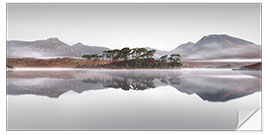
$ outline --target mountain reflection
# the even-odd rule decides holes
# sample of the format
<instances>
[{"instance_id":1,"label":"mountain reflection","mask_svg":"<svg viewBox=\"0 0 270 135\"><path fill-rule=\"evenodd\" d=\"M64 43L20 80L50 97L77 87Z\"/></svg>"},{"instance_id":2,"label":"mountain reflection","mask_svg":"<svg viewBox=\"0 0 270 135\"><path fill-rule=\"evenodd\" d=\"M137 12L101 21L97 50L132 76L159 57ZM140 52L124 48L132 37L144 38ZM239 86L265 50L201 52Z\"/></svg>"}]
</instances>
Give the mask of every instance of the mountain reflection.
<instances>
[{"instance_id":1,"label":"mountain reflection","mask_svg":"<svg viewBox=\"0 0 270 135\"><path fill-rule=\"evenodd\" d=\"M78 93L81 93L88 90L102 90L108 88L112 88L126 90L142 90L153 89L162 86L171 86L181 92L189 94L196 94L204 100L216 102L217 101L226 101L248 95L260 90L261 85L260 71L247 71L243 72L239 71L213 72L201 71L203 72L195 71L160 70L80 70L76 71L11 71L7 72L8 79L7 86L7 91L8 95L17 95L30 94L47 96L51 98L57 98L68 91L72 90Z\"/></svg>"}]
</instances>

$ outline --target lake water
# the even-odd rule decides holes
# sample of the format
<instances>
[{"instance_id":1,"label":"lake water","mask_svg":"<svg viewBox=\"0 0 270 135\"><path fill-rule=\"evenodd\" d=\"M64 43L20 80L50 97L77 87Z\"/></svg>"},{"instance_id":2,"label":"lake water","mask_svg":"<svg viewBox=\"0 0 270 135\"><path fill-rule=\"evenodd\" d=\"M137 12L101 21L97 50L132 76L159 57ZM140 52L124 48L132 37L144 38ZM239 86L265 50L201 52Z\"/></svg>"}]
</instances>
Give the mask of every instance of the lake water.
<instances>
[{"instance_id":1,"label":"lake water","mask_svg":"<svg viewBox=\"0 0 270 135\"><path fill-rule=\"evenodd\" d=\"M170 70L116 70L94 69L81 70L79 69L66 70L56 69L19 69L17 70L7 71L7 126L8 130L234 130L240 127L248 117L261 107L261 71L233 71L229 69L192 69Z\"/></svg>"}]
</instances>

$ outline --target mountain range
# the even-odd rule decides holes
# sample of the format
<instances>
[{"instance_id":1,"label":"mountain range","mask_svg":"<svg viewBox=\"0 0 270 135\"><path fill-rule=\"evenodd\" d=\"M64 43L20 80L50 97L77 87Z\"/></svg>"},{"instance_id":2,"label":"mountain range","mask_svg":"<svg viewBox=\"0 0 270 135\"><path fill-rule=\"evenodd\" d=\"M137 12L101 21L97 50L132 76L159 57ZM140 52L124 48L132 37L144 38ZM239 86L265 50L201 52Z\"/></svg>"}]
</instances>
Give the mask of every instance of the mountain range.
<instances>
[{"instance_id":1,"label":"mountain range","mask_svg":"<svg viewBox=\"0 0 270 135\"><path fill-rule=\"evenodd\" d=\"M158 58L163 55L168 54L168 55L176 53L181 55L183 59L250 59L261 58L261 46L245 40L227 35L223 34L214 34L212 35L205 36L195 43L189 42L178 46L174 49L170 51L166 51L148 47L145 48L149 50L152 49L156 50L155 58ZM69 45L63 42L57 38L50 38L45 40L29 41L21 41L15 40L7 41L7 58L30 57L38 58L63 57L80 57L85 54L101 54L105 50L110 50L106 47L95 46L91 46L79 43L73 45Z\"/></svg>"},{"instance_id":2,"label":"mountain range","mask_svg":"<svg viewBox=\"0 0 270 135\"><path fill-rule=\"evenodd\" d=\"M103 47L85 45L81 43L78 43L71 46L63 42L57 38L50 38L46 40L29 41L31 42L23 41L17 41L13 40L11 41L7 41L7 57L11 58L26 57L42 58L59 57L80 57L85 54L100 54L105 50L109 50L109 48Z\"/></svg>"}]
</instances>

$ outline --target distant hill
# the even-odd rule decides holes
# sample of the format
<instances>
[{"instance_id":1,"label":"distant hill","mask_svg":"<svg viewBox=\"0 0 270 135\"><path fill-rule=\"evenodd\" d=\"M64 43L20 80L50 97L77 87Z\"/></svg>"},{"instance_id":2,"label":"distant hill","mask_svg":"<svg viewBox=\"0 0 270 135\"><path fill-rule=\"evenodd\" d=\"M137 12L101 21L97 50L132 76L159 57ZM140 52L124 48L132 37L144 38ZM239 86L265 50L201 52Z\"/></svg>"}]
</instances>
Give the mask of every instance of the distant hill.
<instances>
[{"instance_id":1,"label":"distant hill","mask_svg":"<svg viewBox=\"0 0 270 135\"><path fill-rule=\"evenodd\" d=\"M154 56L155 58L159 58L164 55L168 53L169 53L169 51L161 50L153 48L147 47L145 48L148 50L155 50L156 52Z\"/></svg>"},{"instance_id":2,"label":"distant hill","mask_svg":"<svg viewBox=\"0 0 270 135\"><path fill-rule=\"evenodd\" d=\"M190 42L181 45L169 52L169 54L176 53L180 53L183 58L186 59L229 59L236 58L243 59L256 58L260 58L261 56L260 52L261 48L261 46L245 40L233 37L226 35L222 34L224 35L213 35L205 36L197 42L195 44Z\"/></svg>"},{"instance_id":3,"label":"distant hill","mask_svg":"<svg viewBox=\"0 0 270 135\"><path fill-rule=\"evenodd\" d=\"M70 46L56 38L50 38L46 40L28 41L30 42L24 41L7 41L7 56L11 58L12 57L33 57L37 58L48 57L80 57L85 54L92 54L96 53L98 54L103 52L103 50L107 50L110 48L100 47L90 46L84 45L80 43Z\"/></svg>"},{"instance_id":4,"label":"distant hill","mask_svg":"<svg viewBox=\"0 0 270 135\"><path fill-rule=\"evenodd\" d=\"M81 43L76 43L78 44L75 44L71 47L78 50L80 50L80 56L84 55L85 54L102 54L104 50L109 50L109 48L96 46L91 46L85 45Z\"/></svg>"},{"instance_id":5,"label":"distant hill","mask_svg":"<svg viewBox=\"0 0 270 135\"><path fill-rule=\"evenodd\" d=\"M180 45L176 48L170 51L169 54L181 54L182 57L185 57L190 54L186 53L190 51L191 51L194 46L194 43L190 42L186 43Z\"/></svg>"},{"instance_id":6,"label":"distant hill","mask_svg":"<svg viewBox=\"0 0 270 135\"><path fill-rule=\"evenodd\" d=\"M8 55L8 57L52 57L65 56L74 57L79 56L80 52L79 50L75 49L61 41L57 38L50 38L46 40L40 40L27 42L23 41L7 41Z\"/></svg>"}]
</instances>

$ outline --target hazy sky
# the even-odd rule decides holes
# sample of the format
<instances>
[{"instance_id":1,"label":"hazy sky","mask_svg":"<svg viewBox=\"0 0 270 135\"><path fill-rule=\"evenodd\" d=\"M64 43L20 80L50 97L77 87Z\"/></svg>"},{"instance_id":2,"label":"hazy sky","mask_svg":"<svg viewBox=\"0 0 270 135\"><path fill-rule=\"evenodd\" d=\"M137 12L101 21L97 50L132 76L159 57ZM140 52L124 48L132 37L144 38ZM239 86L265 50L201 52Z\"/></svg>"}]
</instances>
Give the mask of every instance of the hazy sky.
<instances>
[{"instance_id":1,"label":"hazy sky","mask_svg":"<svg viewBox=\"0 0 270 135\"><path fill-rule=\"evenodd\" d=\"M57 37L64 42L70 45L80 42L89 45L95 45L108 47L112 49L126 47L152 47L166 50L170 50L185 42L196 42L205 35L214 34L226 34L244 39L255 43L260 44L260 28L261 4L8 4L7 7L8 40L24 40L29 41Z\"/></svg>"}]
</instances>

